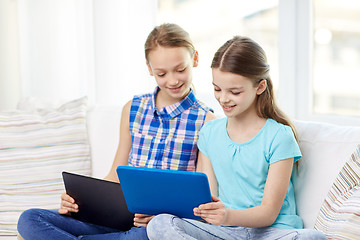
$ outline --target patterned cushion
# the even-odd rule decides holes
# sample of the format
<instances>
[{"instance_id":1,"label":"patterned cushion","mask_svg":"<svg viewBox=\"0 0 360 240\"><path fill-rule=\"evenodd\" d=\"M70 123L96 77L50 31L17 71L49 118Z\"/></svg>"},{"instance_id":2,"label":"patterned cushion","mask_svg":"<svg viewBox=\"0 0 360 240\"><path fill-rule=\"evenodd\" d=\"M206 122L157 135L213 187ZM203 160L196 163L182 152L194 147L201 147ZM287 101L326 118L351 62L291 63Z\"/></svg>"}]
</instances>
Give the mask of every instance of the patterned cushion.
<instances>
[{"instance_id":1,"label":"patterned cushion","mask_svg":"<svg viewBox=\"0 0 360 240\"><path fill-rule=\"evenodd\" d=\"M56 109L35 109L31 111L21 111L0 113L0 229L0 235L16 235L16 225L18 218L22 211L31 208L38 208L55 209L59 207L61 193L64 191L61 172L65 170L85 174L90 174L90 151L87 134L86 123L87 97L79 99L66 103Z\"/></svg>"},{"instance_id":2,"label":"patterned cushion","mask_svg":"<svg viewBox=\"0 0 360 240\"><path fill-rule=\"evenodd\" d=\"M315 224L315 228L323 232L328 238L341 239L359 239L360 233L360 144L346 163L338 175L329 192L321 208Z\"/></svg>"}]
</instances>

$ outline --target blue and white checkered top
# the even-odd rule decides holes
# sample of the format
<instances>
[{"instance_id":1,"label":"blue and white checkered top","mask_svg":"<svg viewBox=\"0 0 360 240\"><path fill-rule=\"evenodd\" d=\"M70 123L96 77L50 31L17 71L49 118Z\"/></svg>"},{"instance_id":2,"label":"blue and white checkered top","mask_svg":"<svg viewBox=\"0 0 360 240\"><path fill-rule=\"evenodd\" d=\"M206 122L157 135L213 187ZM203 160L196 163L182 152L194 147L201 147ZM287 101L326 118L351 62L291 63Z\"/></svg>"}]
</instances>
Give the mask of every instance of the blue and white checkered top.
<instances>
[{"instance_id":1,"label":"blue and white checkered top","mask_svg":"<svg viewBox=\"0 0 360 240\"><path fill-rule=\"evenodd\" d=\"M163 108L159 112L155 105L156 95L159 90L158 86L152 94L147 94L135 96L132 101L129 123L130 123L130 131L132 139L132 147L129 156L129 165L134 166L154 168L178 170L195 171L198 150L197 143L200 129L203 125L205 120L206 114L210 109L201 102L197 100L192 90L182 101Z\"/></svg>"}]
</instances>

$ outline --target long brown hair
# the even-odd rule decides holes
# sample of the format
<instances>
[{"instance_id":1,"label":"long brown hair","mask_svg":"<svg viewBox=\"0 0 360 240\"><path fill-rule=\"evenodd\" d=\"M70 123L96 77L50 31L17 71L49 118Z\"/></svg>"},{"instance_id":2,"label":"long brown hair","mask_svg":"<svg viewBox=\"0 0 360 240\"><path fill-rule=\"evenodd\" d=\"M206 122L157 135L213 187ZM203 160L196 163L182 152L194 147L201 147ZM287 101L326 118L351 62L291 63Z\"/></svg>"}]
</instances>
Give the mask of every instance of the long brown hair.
<instances>
[{"instance_id":1,"label":"long brown hair","mask_svg":"<svg viewBox=\"0 0 360 240\"><path fill-rule=\"evenodd\" d=\"M296 130L288 117L280 110L275 101L272 81L269 72L270 72L270 68L267 62L266 54L259 44L247 37L239 36L235 36L220 47L214 56L211 66L211 68L217 68L222 71L241 75L248 78L253 81L254 86L257 86L261 80L265 79L267 82L267 87L265 91L258 96L256 105L258 116L264 118L271 118L282 124L290 126L296 138L297 137Z\"/></svg>"},{"instance_id":2,"label":"long brown hair","mask_svg":"<svg viewBox=\"0 0 360 240\"><path fill-rule=\"evenodd\" d=\"M269 74L270 69L265 52L258 43L247 37L239 36L235 36L220 47L214 56L211 66L211 68L216 68L222 71L241 75L248 78L253 81L254 86L257 86L261 80L265 79L267 82L267 87L265 91L257 97L256 108L258 116L264 118L271 118L282 124L290 126L294 134L296 141L297 139L297 133L295 127L287 116L280 110L275 101L275 97L273 91L273 84ZM295 164L297 173L298 171L299 163L298 160Z\"/></svg>"},{"instance_id":3,"label":"long brown hair","mask_svg":"<svg viewBox=\"0 0 360 240\"><path fill-rule=\"evenodd\" d=\"M189 35L186 31L176 24L169 23L165 23L158 26L153 29L148 36L145 43L145 57L147 62L148 60L149 51L153 50L159 46L166 47L183 47L187 48L192 56L194 55L195 49Z\"/></svg>"}]
</instances>

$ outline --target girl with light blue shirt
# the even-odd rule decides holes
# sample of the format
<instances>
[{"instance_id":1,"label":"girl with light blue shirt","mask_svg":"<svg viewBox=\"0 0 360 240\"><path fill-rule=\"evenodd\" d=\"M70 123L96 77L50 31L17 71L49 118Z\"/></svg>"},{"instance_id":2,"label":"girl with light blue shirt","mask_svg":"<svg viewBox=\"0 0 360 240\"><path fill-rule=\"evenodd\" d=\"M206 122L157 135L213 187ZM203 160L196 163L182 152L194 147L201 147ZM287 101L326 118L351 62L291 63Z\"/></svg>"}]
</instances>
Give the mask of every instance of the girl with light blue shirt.
<instances>
[{"instance_id":1,"label":"girl with light blue shirt","mask_svg":"<svg viewBox=\"0 0 360 240\"><path fill-rule=\"evenodd\" d=\"M213 120L206 123L200 131L198 144L199 152L197 170L207 174L213 198L213 202L201 205L194 209L194 214L203 218L205 222L187 219L183 219L167 214L158 215L151 220L147 228L148 238L154 239L327 239L322 233L313 229L303 229L302 219L296 214L296 206L294 192L291 177L301 155L293 125L277 106L274 99L273 88L265 53L259 45L249 38L237 36L227 42L216 52L211 66L213 77L214 94L225 114L225 118Z\"/></svg>"}]
</instances>

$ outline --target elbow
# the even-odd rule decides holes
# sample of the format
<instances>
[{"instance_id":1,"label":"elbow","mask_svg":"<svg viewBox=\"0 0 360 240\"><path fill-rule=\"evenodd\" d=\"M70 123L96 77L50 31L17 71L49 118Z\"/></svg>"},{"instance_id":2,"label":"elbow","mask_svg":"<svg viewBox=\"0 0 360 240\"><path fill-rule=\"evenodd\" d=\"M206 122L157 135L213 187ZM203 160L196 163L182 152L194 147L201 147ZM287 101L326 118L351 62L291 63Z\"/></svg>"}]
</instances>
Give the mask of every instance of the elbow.
<instances>
[{"instance_id":1,"label":"elbow","mask_svg":"<svg viewBox=\"0 0 360 240\"><path fill-rule=\"evenodd\" d=\"M263 219L262 223L266 224L267 225L262 227L267 227L273 225L278 217L282 206L282 202L278 201L266 201L264 198L259 208Z\"/></svg>"},{"instance_id":2,"label":"elbow","mask_svg":"<svg viewBox=\"0 0 360 240\"><path fill-rule=\"evenodd\" d=\"M276 220L278 215L272 214L271 214L268 219L267 226L263 226L265 227L270 226L274 224Z\"/></svg>"},{"instance_id":3,"label":"elbow","mask_svg":"<svg viewBox=\"0 0 360 240\"><path fill-rule=\"evenodd\" d=\"M274 224L279 214L279 211L275 211L272 207L272 209L269 209L265 217L264 215L264 218L267 219L266 222L266 226L263 227L267 227L270 226Z\"/></svg>"},{"instance_id":4,"label":"elbow","mask_svg":"<svg viewBox=\"0 0 360 240\"><path fill-rule=\"evenodd\" d=\"M264 207L261 212L263 213L261 217L264 220L260 221L259 220L259 224L261 222L262 224L263 225L258 227L268 227L274 224L278 216L280 211L278 210L275 209L277 208L270 206L262 206Z\"/></svg>"},{"instance_id":5,"label":"elbow","mask_svg":"<svg viewBox=\"0 0 360 240\"><path fill-rule=\"evenodd\" d=\"M258 228L269 227L274 224L274 223L276 219L276 217L265 215L264 216L260 218L262 219L258 219L255 223L248 226L246 227L253 227Z\"/></svg>"}]
</instances>

